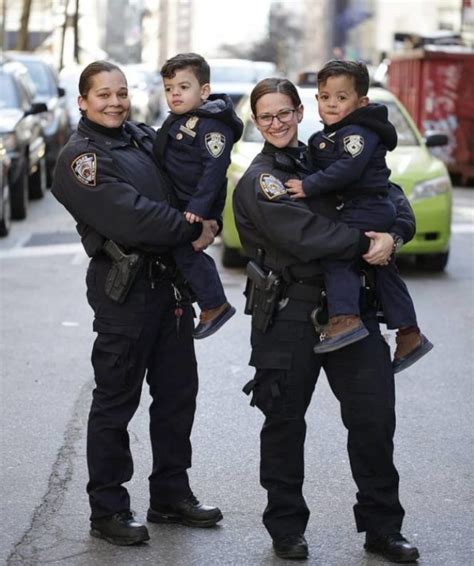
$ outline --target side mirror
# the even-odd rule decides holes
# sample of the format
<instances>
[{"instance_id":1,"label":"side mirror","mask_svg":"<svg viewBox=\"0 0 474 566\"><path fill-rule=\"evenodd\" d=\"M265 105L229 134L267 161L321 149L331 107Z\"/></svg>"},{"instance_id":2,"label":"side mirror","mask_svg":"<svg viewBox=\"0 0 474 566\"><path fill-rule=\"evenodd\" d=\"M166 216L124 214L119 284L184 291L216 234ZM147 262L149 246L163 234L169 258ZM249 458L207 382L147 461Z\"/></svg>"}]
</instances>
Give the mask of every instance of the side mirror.
<instances>
[{"instance_id":1,"label":"side mirror","mask_svg":"<svg viewBox=\"0 0 474 566\"><path fill-rule=\"evenodd\" d=\"M449 139L447 135L443 133L434 131L426 131L424 139L427 147L435 147L444 146L449 143Z\"/></svg>"},{"instance_id":2,"label":"side mirror","mask_svg":"<svg viewBox=\"0 0 474 566\"><path fill-rule=\"evenodd\" d=\"M33 103L30 108L26 113L26 115L31 115L43 113L48 111L48 106L44 103Z\"/></svg>"},{"instance_id":3,"label":"side mirror","mask_svg":"<svg viewBox=\"0 0 474 566\"><path fill-rule=\"evenodd\" d=\"M60 97L64 97L66 93L66 91L63 87L59 87L57 88L58 96Z\"/></svg>"}]
</instances>

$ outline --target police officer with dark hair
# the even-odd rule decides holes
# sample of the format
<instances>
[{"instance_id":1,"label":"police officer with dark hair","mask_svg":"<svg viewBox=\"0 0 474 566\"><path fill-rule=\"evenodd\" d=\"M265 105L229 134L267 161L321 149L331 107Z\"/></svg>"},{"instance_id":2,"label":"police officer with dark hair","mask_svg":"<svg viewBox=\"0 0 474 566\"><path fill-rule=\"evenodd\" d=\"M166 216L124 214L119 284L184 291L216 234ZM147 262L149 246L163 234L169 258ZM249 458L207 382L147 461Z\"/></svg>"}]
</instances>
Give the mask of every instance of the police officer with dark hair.
<instances>
[{"instance_id":1,"label":"police officer with dark hair","mask_svg":"<svg viewBox=\"0 0 474 566\"><path fill-rule=\"evenodd\" d=\"M305 417L320 371L323 367L331 388L340 403L343 422L348 431L348 449L352 472L358 488L354 512L358 531L366 533L365 550L380 554L395 562L410 562L417 559L419 551L400 534L404 513L398 494L399 477L393 462L393 439L395 428L395 410L394 379L388 346L381 336L371 293L363 288L361 295L361 316L370 333L366 338L333 353L317 355L313 351L324 323L324 281L319 259L326 257L349 259L362 255L366 261L375 265L385 265L393 251L393 237L387 233L369 233L370 243L366 234L330 219L336 216L335 203L328 197L309 202L292 199L284 183L289 179L307 176L306 147L298 141L298 124L304 115L301 101L294 85L286 79L266 79L257 84L250 97L254 122L265 139L264 148L251 164L236 187L233 204L237 227L245 252L253 259L249 262L246 311L252 315L251 354L250 365L255 367L255 377L243 389L265 416L261 437L260 483L267 490L268 502L262 519L272 538L275 552L280 558L299 559L308 557L308 547L304 534L309 516L309 510L303 497ZM397 210L397 218L390 231L409 241L414 235L414 216L400 188L392 185L389 192Z\"/></svg>"},{"instance_id":2,"label":"police officer with dark hair","mask_svg":"<svg viewBox=\"0 0 474 566\"><path fill-rule=\"evenodd\" d=\"M149 480L150 502L147 520L159 523L177 523L198 527L211 527L223 518L219 508L201 505L190 488L187 471L191 464L190 435L194 417L198 384L193 338L193 314L186 290L170 254L172 247L191 242L196 250L203 250L212 242L217 229L215 220L190 225L173 205L173 194L168 181L153 157L154 130L126 121L130 107L126 78L117 66L99 60L85 67L79 82L79 103L83 116L78 127L59 157L52 189L54 195L76 219L85 249L92 258L87 274L87 298L94 312L94 330L98 333L91 353L96 385L88 422L87 455L89 474L88 491L91 509L91 534L118 545L136 544L150 539L146 527L135 520L130 510L130 497L123 484L131 479L133 470L127 427L138 406L145 373L152 400L149 412L153 467Z\"/></svg>"}]
</instances>

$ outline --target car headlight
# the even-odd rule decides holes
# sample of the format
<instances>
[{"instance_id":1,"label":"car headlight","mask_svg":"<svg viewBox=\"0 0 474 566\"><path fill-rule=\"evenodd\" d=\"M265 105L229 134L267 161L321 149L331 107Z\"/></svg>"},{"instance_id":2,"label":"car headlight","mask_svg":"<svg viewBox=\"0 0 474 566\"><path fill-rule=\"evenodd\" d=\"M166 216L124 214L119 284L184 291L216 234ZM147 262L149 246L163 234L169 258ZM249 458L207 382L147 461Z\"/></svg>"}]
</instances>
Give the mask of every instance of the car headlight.
<instances>
[{"instance_id":1,"label":"car headlight","mask_svg":"<svg viewBox=\"0 0 474 566\"><path fill-rule=\"evenodd\" d=\"M17 143L16 137L14 133L8 133L4 134L0 135L1 142L7 151L12 151L16 149Z\"/></svg>"},{"instance_id":2,"label":"car headlight","mask_svg":"<svg viewBox=\"0 0 474 566\"><path fill-rule=\"evenodd\" d=\"M451 191L451 183L449 177L444 176L417 183L414 187L408 199L413 202L437 196Z\"/></svg>"}]
</instances>

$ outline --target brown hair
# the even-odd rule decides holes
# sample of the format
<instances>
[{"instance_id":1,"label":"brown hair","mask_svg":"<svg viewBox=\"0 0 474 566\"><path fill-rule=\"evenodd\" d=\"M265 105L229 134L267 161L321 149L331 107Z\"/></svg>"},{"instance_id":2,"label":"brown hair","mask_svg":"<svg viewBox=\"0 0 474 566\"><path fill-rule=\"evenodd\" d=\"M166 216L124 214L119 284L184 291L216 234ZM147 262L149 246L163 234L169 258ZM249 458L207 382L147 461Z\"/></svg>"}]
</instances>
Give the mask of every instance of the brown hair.
<instances>
[{"instance_id":1,"label":"brown hair","mask_svg":"<svg viewBox=\"0 0 474 566\"><path fill-rule=\"evenodd\" d=\"M196 53L180 53L166 61L162 67L160 73L163 78L173 78L178 70L182 70L187 68L191 69L201 86L210 82L210 67L206 60L200 55Z\"/></svg>"},{"instance_id":2,"label":"brown hair","mask_svg":"<svg viewBox=\"0 0 474 566\"><path fill-rule=\"evenodd\" d=\"M325 83L329 77L345 75L353 79L354 87L359 97L366 96L369 88L369 75L367 67L362 61L357 61L339 60L335 59L326 63L322 69L318 73L317 78L318 88Z\"/></svg>"},{"instance_id":3,"label":"brown hair","mask_svg":"<svg viewBox=\"0 0 474 566\"><path fill-rule=\"evenodd\" d=\"M301 105L301 100L295 85L287 79L283 78L268 78L259 81L253 89L250 96L250 101L252 113L256 116L256 107L258 100L266 94L275 93L280 93L288 96L291 100L296 109Z\"/></svg>"},{"instance_id":4,"label":"brown hair","mask_svg":"<svg viewBox=\"0 0 474 566\"><path fill-rule=\"evenodd\" d=\"M126 78L122 70L116 65L107 61L99 60L100 61L95 61L86 66L82 72L79 79L79 92L82 97L86 98L88 93L92 86L92 78L96 75L102 72L106 72L119 71L124 77L126 82Z\"/></svg>"}]
</instances>

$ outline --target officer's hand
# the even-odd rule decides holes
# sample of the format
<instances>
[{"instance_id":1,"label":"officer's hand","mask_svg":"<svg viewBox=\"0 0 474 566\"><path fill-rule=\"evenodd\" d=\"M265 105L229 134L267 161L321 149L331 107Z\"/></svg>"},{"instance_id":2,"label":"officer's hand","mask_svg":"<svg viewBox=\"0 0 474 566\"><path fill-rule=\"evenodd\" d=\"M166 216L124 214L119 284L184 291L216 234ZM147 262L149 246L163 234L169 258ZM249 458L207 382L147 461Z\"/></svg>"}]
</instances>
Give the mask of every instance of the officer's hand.
<instances>
[{"instance_id":1,"label":"officer's hand","mask_svg":"<svg viewBox=\"0 0 474 566\"><path fill-rule=\"evenodd\" d=\"M370 247L367 253L361 257L367 262L372 265L386 265L388 264L393 251L393 246L394 242L392 236L387 233L381 233L370 231L364 234L371 239Z\"/></svg>"},{"instance_id":2,"label":"officer's hand","mask_svg":"<svg viewBox=\"0 0 474 566\"><path fill-rule=\"evenodd\" d=\"M301 180L295 179L289 179L285 184L289 193L290 193L291 198L297 199L298 198L305 198L306 195L303 189L303 184Z\"/></svg>"},{"instance_id":3,"label":"officer's hand","mask_svg":"<svg viewBox=\"0 0 474 566\"><path fill-rule=\"evenodd\" d=\"M218 228L217 222L214 220L204 220L202 223L202 231L200 237L196 240L191 243L195 251L202 251L206 249L209 245L213 243L215 236L217 232Z\"/></svg>"},{"instance_id":4,"label":"officer's hand","mask_svg":"<svg viewBox=\"0 0 474 566\"><path fill-rule=\"evenodd\" d=\"M187 221L192 224L196 222L201 222L203 221L203 217L200 216L190 212L187 211L183 213Z\"/></svg>"}]
</instances>

